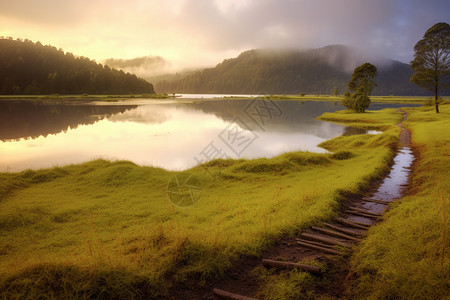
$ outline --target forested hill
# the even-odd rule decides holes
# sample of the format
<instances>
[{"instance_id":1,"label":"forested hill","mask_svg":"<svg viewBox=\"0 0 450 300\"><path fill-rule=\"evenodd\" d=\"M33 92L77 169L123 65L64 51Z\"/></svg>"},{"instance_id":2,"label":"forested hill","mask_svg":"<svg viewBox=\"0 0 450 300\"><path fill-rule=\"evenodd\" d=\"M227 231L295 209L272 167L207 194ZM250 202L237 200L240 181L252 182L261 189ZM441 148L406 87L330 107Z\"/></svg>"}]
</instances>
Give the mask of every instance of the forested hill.
<instances>
[{"instance_id":1,"label":"forested hill","mask_svg":"<svg viewBox=\"0 0 450 300\"><path fill-rule=\"evenodd\" d=\"M367 61L347 46L336 45L318 49L304 50L251 50L244 52L235 58L225 60L214 68L206 69L170 80L162 80L155 83L155 87L159 92L176 93L219 93L242 94L297 94L303 92L309 94L331 94L336 86L341 94L347 89L347 84L355 67ZM420 88L409 82L413 70L406 64L395 61L385 61L381 64L374 62L377 66L379 74L376 79L378 86L373 90L373 95L428 95L427 91Z\"/></svg>"},{"instance_id":2,"label":"forested hill","mask_svg":"<svg viewBox=\"0 0 450 300\"><path fill-rule=\"evenodd\" d=\"M76 57L72 54L51 46L45 46L38 42L34 43L27 40L0 39L0 94L94 94L154 94L154 89L152 84L134 75L103 66L85 57Z\"/></svg>"}]
</instances>

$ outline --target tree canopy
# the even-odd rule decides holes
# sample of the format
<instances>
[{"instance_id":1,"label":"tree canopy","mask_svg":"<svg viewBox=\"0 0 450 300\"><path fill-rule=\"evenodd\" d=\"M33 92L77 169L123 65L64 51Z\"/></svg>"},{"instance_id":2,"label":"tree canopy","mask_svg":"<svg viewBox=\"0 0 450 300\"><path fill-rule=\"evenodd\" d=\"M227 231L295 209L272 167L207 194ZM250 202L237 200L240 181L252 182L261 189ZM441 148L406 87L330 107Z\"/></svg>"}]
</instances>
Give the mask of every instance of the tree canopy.
<instances>
[{"instance_id":1,"label":"tree canopy","mask_svg":"<svg viewBox=\"0 0 450 300\"><path fill-rule=\"evenodd\" d=\"M154 94L153 85L145 80L129 73L109 68L107 65L103 66L85 57L76 57L72 54L51 46L43 46L40 42L34 43L28 40L0 39L0 94L117 94Z\"/></svg>"},{"instance_id":2,"label":"tree canopy","mask_svg":"<svg viewBox=\"0 0 450 300\"><path fill-rule=\"evenodd\" d=\"M342 105L359 113L364 113L366 108L368 108L371 102L370 97L369 97L372 92L373 88L376 86L375 79L377 75L377 68L373 65L369 63L365 63L357 68L356 67L353 73L351 80L348 84L348 88L352 93L346 91L344 100L342 101Z\"/></svg>"},{"instance_id":3,"label":"tree canopy","mask_svg":"<svg viewBox=\"0 0 450 300\"><path fill-rule=\"evenodd\" d=\"M434 100L436 113L439 113L439 103L438 92L450 86L450 25L446 23L442 22L434 25L428 29L421 40L417 42L414 48L414 58L411 62L411 66L414 71L414 73L410 79L410 81L430 91L434 92Z\"/></svg>"}]
</instances>

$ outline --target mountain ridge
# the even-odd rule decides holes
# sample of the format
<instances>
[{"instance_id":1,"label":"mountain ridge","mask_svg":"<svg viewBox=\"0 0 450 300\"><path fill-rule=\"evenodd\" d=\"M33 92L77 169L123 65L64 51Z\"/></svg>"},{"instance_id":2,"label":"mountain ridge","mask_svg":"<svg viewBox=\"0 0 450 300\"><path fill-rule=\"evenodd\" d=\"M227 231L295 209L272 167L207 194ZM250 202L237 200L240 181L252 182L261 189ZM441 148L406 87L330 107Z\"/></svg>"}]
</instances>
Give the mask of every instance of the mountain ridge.
<instances>
[{"instance_id":1,"label":"mountain ridge","mask_svg":"<svg viewBox=\"0 0 450 300\"><path fill-rule=\"evenodd\" d=\"M106 65L101 65L83 56L75 56L70 53L49 45L44 46L39 42L34 43L29 40L16 40L2 38L0 42L0 94L8 95L21 94L108 94L155 94L153 85L145 80L135 75L114 69Z\"/></svg>"},{"instance_id":2,"label":"mountain ridge","mask_svg":"<svg viewBox=\"0 0 450 300\"><path fill-rule=\"evenodd\" d=\"M416 96L431 95L431 93L409 82L413 71L408 64L388 59L375 59L369 60L367 56L345 45L331 45L322 48L301 50L297 49L254 49L245 51L235 58L226 59L212 68L202 69L183 76L179 74L167 79L155 81L155 87L159 92L174 93L203 93L226 94L297 94L303 92L309 94L331 94L336 86L341 95L347 89L347 84L355 67L367 61L371 62L378 67L378 75L376 79L378 86L373 90L373 95L401 95Z\"/></svg>"}]
</instances>

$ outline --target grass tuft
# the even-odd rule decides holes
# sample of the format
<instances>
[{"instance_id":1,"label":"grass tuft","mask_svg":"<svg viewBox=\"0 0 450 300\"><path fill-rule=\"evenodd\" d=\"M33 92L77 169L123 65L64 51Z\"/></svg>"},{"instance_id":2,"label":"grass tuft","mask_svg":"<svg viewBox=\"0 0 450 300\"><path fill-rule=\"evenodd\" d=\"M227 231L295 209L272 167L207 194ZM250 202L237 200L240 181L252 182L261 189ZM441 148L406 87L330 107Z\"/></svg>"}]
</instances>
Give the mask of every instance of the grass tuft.
<instances>
[{"instance_id":1,"label":"grass tuft","mask_svg":"<svg viewBox=\"0 0 450 300\"><path fill-rule=\"evenodd\" d=\"M335 153L334 153L331 155L330 156L331 159L338 160L347 160L352 158L356 155L350 151L339 151Z\"/></svg>"}]
</instances>

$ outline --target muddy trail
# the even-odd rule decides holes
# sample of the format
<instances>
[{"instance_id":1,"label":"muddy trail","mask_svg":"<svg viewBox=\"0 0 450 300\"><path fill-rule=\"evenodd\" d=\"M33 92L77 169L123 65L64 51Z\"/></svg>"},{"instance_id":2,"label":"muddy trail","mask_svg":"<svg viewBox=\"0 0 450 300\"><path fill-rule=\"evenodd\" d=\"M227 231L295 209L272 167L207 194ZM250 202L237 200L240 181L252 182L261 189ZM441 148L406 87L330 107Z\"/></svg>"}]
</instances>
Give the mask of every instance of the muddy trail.
<instances>
[{"instance_id":1,"label":"muddy trail","mask_svg":"<svg viewBox=\"0 0 450 300\"><path fill-rule=\"evenodd\" d=\"M313 226L303 231L296 237L286 237L281 239L263 253L259 258L251 257L243 257L234 262L232 266L221 279L200 285L194 280L176 284L172 287L169 299L255 299L259 289L258 277L251 272L256 268L274 268L282 270L296 268L310 273L319 278L315 283L305 287L303 291L334 298L346 298L345 284L352 276L348 263L351 257L352 247L363 239L365 234L369 227L381 221L382 214L388 207L389 203L400 197L408 183L410 170L414 157L411 147L411 134L402 124L407 118L406 112L401 123L397 124L401 129L398 148L389 174L382 180L376 183L371 193L366 196L350 199L342 205L340 215L329 222L323 222L318 226ZM299 264L296 262L314 260L321 262L326 267L324 272L313 266Z\"/></svg>"}]
</instances>

